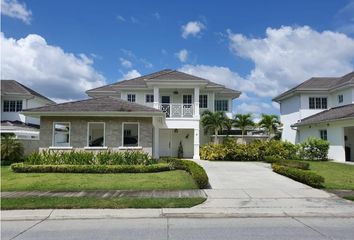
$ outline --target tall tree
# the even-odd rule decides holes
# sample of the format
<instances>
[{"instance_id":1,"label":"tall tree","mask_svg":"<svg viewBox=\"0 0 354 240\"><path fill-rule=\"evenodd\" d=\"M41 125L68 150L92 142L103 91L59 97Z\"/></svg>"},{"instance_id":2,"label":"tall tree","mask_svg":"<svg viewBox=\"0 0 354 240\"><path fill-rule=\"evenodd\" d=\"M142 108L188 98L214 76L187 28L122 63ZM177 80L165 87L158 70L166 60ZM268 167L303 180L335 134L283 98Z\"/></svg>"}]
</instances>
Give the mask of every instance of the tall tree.
<instances>
[{"instance_id":1,"label":"tall tree","mask_svg":"<svg viewBox=\"0 0 354 240\"><path fill-rule=\"evenodd\" d=\"M276 133L279 127L282 126L281 121L280 123L279 117L278 115L270 114L271 115L266 114L262 114L260 122L258 123L259 127L264 128L267 132L269 136L269 138L270 140L272 136L271 135Z\"/></svg>"},{"instance_id":2,"label":"tall tree","mask_svg":"<svg viewBox=\"0 0 354 240\"><path fill-rule=\"evenodd\" d=\"M204 112L203 112L201 121L204 129L205 134L206 133L214 133L214 144L217 144L218 142L218 132L224 128L225 127L225 123L227 118L224 112L214 112L206 111Z\"/></svg>"},{"instance_id":3,"label":"tall tree","mask_svg":"<svg viewBox=\"0 0 354 240\"><path fill-rule=\"evenodd\" d=\"M252 115L250 114L236 114L233 122L235 127L236 127L240 128L242 135L242 143L244 140L245 129L250 128L254 126L255 124L252 118Z\"/></svg>"}]
</instances>

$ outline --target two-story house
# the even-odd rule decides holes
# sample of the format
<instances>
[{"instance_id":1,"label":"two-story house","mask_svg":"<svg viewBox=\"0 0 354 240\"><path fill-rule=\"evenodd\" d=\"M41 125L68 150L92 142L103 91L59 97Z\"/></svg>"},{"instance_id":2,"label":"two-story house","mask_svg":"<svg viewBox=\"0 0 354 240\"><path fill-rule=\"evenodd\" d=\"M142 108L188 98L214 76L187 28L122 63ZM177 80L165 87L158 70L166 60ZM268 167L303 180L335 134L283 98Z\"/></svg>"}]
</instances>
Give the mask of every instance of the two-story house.
<instances>
[{"instance_id":1,"label":"two-story house","mask_svg":"<svg viewBox=\"0 0 354 240\"><path fill-rule=\"evenodd\" d=\"M282 139L294 143L298 143L303 141L310 137L319 137L323 139L328 140L330 144L329 157L337 161L354 161L354 71L341 77L314 77L287 91L274 98L273 101L280 103L281 120L283 127Z\"/></svg>"},{"instance_id":2,"label":"two-story house","mask_svg":"<svg viewBox=\"0 0 354 240\"><path fill-rule=\"evenodd\" d=\"M38 118L34 118L26 116L21 113L24 109L39 107L54 104L55 102L22 84L14 80L1 80L1 124L0 133L9 133L14 134L17 138L24 139L38 139L39 133L39 126L40 122Z\"/></svg>"},{"instance_id":3,"label":"two-story house","mask_svg":"<svg viewBox=\"0 0 354 240\"><path fill-rule=\"evenodd\" d=\"M199 145L210 141L210 137L205 135L200 123L201 113L206 110L215 111L224 111L230 118L232 114L232 100L240 96L240 92L202 78L174 70L164 70L129 80L120 81L115 83L90 90L86 92L92 98L84 100L31 109L25 111L26 116L41 117L41 137L40 144L41 148L60 149L76 149L99 150L103 149L118 150L140 149L151 154L156 158L163 156L177 156L179 145L183 147L184 157L189 158L199 159Z\"/></svg>"}]
</instances>

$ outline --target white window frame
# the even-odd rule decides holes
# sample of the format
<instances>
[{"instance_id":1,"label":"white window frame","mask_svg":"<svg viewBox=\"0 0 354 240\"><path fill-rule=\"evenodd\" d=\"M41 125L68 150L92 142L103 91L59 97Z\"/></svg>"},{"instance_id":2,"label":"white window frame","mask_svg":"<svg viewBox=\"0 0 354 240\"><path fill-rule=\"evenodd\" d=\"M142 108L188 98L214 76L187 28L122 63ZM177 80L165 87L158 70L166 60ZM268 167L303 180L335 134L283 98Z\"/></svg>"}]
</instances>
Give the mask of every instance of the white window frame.
<instances>
[{"instance_id":1,"label":"white window frame","mask_svg":"<svg viewBox=\"0 0 354 240\"><path fill-rule=\"evenodd\" d=\"M208 94L200 94L199 97L199 104L201 105L202 102L200 100L201 96L206 96L206 107L200 107L199 105L199 108L204 109L208 109L208 104L209 106L208 102L209 98Z\"/></svg>"},{"instance_id":2,"label":"white window frame","mask_svg":"<svg viewBox=\"0 0 354 240\"><path fill-rule=\"evenodd\" d=\"M148 93L150 94L145 94L145 103L153 103L154 101L154 94ZM147 96L152 96L152 98L153 98L151 102L148 102L147 100Z\"/></svg>"},{"instance_id":3,"label":"white window frame","mask_svg":"<svg viewBox=\"0 0 354 240\"><path fill-rule=\"evenodd\" d=\"M320 137L323 141L324 140L328 141L328 133L327 129L320 129L319 132ZM326 139L322 138L322 132L325 132L326 136Z\"/></svg>"},{"instance_id":4,"label":"white window frame","mask_svg":"<svg viewBox=\"0 0 354 240\"><path fill-rule=\"evenodd\" d=\"M122 133L121 140L122 140L121 145L119 148L120 149L141 149L142 147L140 145L140 122L123 122L122 125L122 131L121 135ZM138 146L124 146L124 128L125 124L137 124L138 126Z\"/></svg>"},{"instance_id":5,"label":"white window frame","mask_svg":"<svg viewBox=\"0 0 354 240\"><path fill-rule=\"evenodd\" d=\"M107 149L108 147L106 145L106 123L104 122L88 122L87 125L87 140L86 147L83 148L85 149ZM90 124L103 124L103 146L89 146L89 136Z\"/></svg>"},{"instance_id":6,"label":"white window frame","mask_svg":"<svg viewBox=\"0 0 354 240\"><path fill-rule=\"evenodd\" d=\"M227 99L215 99L214 102L214 111L217 112L228 112L230 111L229 100ZM227 110L218 110L216 109L217 105L216 102L218 101L226 101L227 106Z\"/></svg>"},{"instance_id":7,"label":"white window frame","mask_svg":"<svg viewBox=\"0 0 354 240\"><path fill-rule=\"evenodd\" d=\"M183 94L182 97L182 103L185 105L193 104L193 95L191 94ZM184 103L184 97L186 96L190 96L190 98L191 102L189 103Z\"/></svg>"},{"instance_id":8,"label":"white window frame","mask_svg":"<svg viewBox=\"0 0 354 240\"><path fill-rule=\"evenodd\" d=\"M53 122L52 129L52 146L48 147L51 149L72 149L73 147L71 145L71 122ZM56 146L54 145L55 141L55 124L69 124L69 146Z\"/></svg>"},{"instance_id":9,"label":"white window frame","mask_svg":"<svg viewBox=\"0 0 354 240\"><path fill-rule=\"evenodd\" d=\"M136 101L136 94L134 93L127 93L127 101L130 102L135 103ZM129 95L131 95L131 97L134 96L134 101L129 101Z\"/></svg>"},{"instance_id":10,"label":"white window frame","mask_svg":"<svg viewBox=\"0 0 354 240\"><path fill-rule=\"evenodd\" d=\"M344 98L343 94L339 94L338 97L338 103L343 103L344 102Z\"/></svg>"},{"instance_id":11,"label":"white window frame","mask_svg":"<svg viewBox=\"0 0 354 240\"><path fill-rule=\"evenodd\" d=\"M309 109L313 110L314 109L328 109L328 97L316 96L318 97L309 97L308 99L308 103ZM310 106L310 99L313 98L314 100L314 106L312 109ZM326 99L326 108L323 107L323 99ZM321 106L317 107L317 101L319 98L319 105Z\"/></svg>"}]
</instances>

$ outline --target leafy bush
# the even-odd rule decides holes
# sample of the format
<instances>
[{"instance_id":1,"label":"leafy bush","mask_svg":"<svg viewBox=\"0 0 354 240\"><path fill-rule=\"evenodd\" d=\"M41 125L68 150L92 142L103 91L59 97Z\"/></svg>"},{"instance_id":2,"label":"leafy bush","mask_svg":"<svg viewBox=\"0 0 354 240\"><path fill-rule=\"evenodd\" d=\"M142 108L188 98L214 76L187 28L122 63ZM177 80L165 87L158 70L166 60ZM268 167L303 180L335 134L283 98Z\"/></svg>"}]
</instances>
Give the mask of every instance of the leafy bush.
<instances>
[{"instance_id":1,"label":"leafy bush","mask_svg":"<svg viewBox=\"0 0 354 240\"><path fill-rule=\"evenodd\" d=\"M188 172L192 177L197 184L200 189L207 188L209 184L209 180L207 175L205 171L201 166L196 163L192 161L186 160L182 160L169 157L171 158L163 158L162 161L164 161L168 163L171 169L175 169L184 170Z\"/></svg>"},{"instance_id":2,"label":"leafy bush","mask_svg":"<svg viewBox=\"0 0 354 240\"><path fill-rule=\"evenodd\" d=\"M313 172L307 170L303 170L295 168L285 166L277 164L278 163L273 163L272 166L273 171L280 174L313 187L319 188L323 186L324 181L323 177Z\"/></svg>"},{"instance_id":3,"label":"leafy bush","mask_svg":"<svg viewBox=\"0 0 354 240\"><path fill-rule=\"evenodd\" d=\"M29 165L22 163L15 163L11 165L11 169L15 172L20 173L146 173L168 171L172 170L168 164L164 163L148 165L63 165Z\"/></svg>"},{"instance_id":4,"label":"leafy bush","mask_svg":"<svg viewBox=\"0 0 354 240\"><path fill-rule=\"evenodd\" d=\"M139 151L130 151L120 152L104 151L96 153L91 152L87 151L71 151L67 152L63 151L44 151L42 152L36 152L31 154L26 158L25 163L35 165L147 165L156 164L157 160L153 159L146 153Z\"/></svg>"},{"instance_id":5,"label":"leafy bush","mask_svg":"<svg viewBox=\"0 0 354 240\"><path fill-rule=\"evenodd\" d=\"M213 144L209 143L211 144L207 144L201 147L200 151L200 155L202 159L215 161L216 160L221 160L221 161L225 160L225 158L227 154L227 150L224 144Z\"/></svg>"},{"instance_id":6,"label":"leafy bush","mask_svg":"<svg viewBox=\"0 0 354 240\"><path fill-rule=\"evenodd\" d=\"M23 161L23 157L24 149L22 143L17 139L10 135L3 135L1 138L1 162L5 164Z\"/></svg>"},{"instance_id":7,"label":"leafy bush","mask_svg":"<svg viewBox=\"0 0 354 240\"><path fill-rule=\"evenodd\" d=\"M309 138L305 141L306 142L300 143L300 157L301 159L312 160L319 160L323 161L328 160L329 142L318 138L311 138L313 137Z\"/></svg>"}]
</instances>

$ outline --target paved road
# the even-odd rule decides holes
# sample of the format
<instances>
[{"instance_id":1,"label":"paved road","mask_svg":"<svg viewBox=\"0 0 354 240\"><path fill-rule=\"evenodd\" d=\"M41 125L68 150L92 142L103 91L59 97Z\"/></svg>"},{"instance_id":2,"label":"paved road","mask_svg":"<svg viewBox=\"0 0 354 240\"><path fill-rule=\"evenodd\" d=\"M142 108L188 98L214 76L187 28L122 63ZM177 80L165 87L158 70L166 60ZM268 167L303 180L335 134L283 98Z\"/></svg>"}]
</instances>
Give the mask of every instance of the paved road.
<instances>
[{"instance_id":1,"label":"paved road","mask_svg":"<svg viewBox=\"0 0 354 240\"><path fill-rule=\"evenodd\" d=\"M245 239L270 239L275 240L280 239L299 240L312 239L310 240L325 239L353 239L354 233L354 218L214 218L194 219L190 218L186 219L180 218L158 218L148 219L145 218L141 219L119 219L63 220L27 221L2 221L1 240L18 239L49 240L82 239L88 240L107 239L151 239L155 240L164 239L179 239L186 240L191 239L196 240L200 239L204 240L213 239L236 239L240 240Z\"/></svg>"},{"instance_id":2,"label":"paved road","mask_svg":"<svg viewBox=\"0 0 354 240\"><path fill-rule=\"evenodd\" d=\"M206 202L193 208L197 210L202 209L207 210L213 208L222 208L226 211L244 213L263 213L273 215L284 213L293 216L301 216L301 214L314 213L341 216L354 216L354 203L345 200L321 190L315 189L273 172L269 164L258 162L215 162L201 160L196 162L204 167L209 177L212 189L206 190L208 197Z\"/></svg>"}]
</instances>

